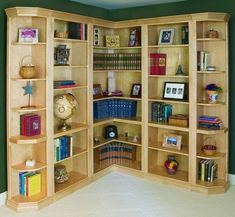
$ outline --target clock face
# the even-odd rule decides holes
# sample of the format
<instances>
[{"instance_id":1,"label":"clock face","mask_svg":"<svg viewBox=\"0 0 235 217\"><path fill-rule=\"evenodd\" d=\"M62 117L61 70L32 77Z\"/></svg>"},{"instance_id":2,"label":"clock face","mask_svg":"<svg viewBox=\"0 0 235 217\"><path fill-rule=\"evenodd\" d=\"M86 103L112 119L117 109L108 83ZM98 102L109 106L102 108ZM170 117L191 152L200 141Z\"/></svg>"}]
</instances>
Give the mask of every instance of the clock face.
<instances>
[{"instance_id":1,"label":"clock face","mask_svg":"<svg viewBox=\"0 0 235 217\"><path fill-rule=\"evenodd\" d=\"M109 132L109 137L113 137L111 138L115 137L115 133L113 132Z\"/></svg>"}]
</instances>

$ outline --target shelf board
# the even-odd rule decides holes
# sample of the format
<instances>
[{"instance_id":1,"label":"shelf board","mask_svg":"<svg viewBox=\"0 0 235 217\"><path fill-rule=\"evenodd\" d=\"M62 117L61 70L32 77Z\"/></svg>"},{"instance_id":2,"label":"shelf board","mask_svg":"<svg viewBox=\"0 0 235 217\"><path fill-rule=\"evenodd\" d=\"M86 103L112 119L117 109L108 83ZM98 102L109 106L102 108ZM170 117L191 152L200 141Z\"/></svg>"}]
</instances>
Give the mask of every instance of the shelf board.
<instances>
[{"instance_id":1,"label":"shelf board","mask_svg":"<svg viewBox=\"0 0 235 217\"><path fill-rule=\"evenodd\" d=\"M209 107L222 106L226 105L226 103L221 101L217 101L216 103L208 103L208 101L206 100L202 100L204 101L198 101L197 104L199 106L208 106Z\"/></svg>"},{"instance_id":2,"label":"shelf board","mask_svg":"<svg viewBox=\"0 0 235 217\"><path fill-rule=\"evenodd\" d=\"M135 145L136 146L140 146L141 148L141 142L140 138L137 142L133 142L133 137L130 137L130 136L126 138L124 135L120 134L119 133L118 138L112 139L107 139L100 137L98 137L99 141L100 142L96 144L95 143L94 148L97 148L109 143L114 142L121 142L127 144Z\"/></svg>"},{"instance_id":3,"label":"shelf board","mask_svg":"<svg viewBox=\"0 0 235 217\"><path fill-rule=\"evenodd\" d=\"M118 69L107 69L105 70L94 70L92 71L97 73L102 72L107 72L111 71L116 72L127 72L136 73L140 73L143 72L139 69L133 70L134 69L128 70L122 69L124 70Z\"/></svg>"},{"instance_id":4,"label":"shelf board","mask_svg":"<svg viewBox=\"0 0 235 217\"><path fill-rule=\"evenodd\" d=\"M46 107L44 106L37 105L33 108L22 108L20 107L12 108L13 111L21 113L32 112L46 111Z\"/></svg>"},{"instance_id":5,"label":"shelf board","mask_svg":"<svg viewBox=\"0 0 235 217\"><path fill-rule=\"evenodd\" d=\"M11 200L18 204L29 203L36 203L34 202L38 203L47 198L47 193L45 191L41 191L41 192L30 197L23 196L21 195L17 195L11 198L10 200Z\"/></svg>"},{"instance_id":6,"label":"shelf board","mask_svg":"<svg viewBox=\"0 0 235 217\"><path fill-rule=\"evenodd\" d=\"M224 128L216 130L212 129L197 129L197 133L200 134L211 135L218 134L222 134L228 131L228 128L224 127Z\"/></svg>"},{"instance_id":7,"label":"shelf board","mask_svg":"<svg viewBox=\"0 0 235 217\"><path fill-rule=\"evenodd\" d=\"M205 153L201 151L197 154L197 158L206 159L220 159L224 157L225 157L225 153L217 152L215 152L217 153L211 156L207 156L209 155L203 154Z\"/></svg>"},{"instance_id":8,"label":"shelf board","mask_svg":"<svg viewBox=\"0 0 235 217\"><path fill-rule=\"evenodd\" d=\"M54 41L58 41L58 42L62 41L64 42L79 43L87 43L87 40L74 39L66 38L62 38L54 37Z\"/></svg>"},{"instance_id":9,"label":"shelf board","mask_svg":"<svg viewBox=\"0 0 235 217\"><path fill-rule=\"evenodd\" d=\"M45 135L41 135L31 136L32 137L17 135L19 136L16 136L10 137L9 141L12 143L20 145L23 144L34 144L38 143L45 142L47 138L46 137Z\"/></svg>"},{"instance_id":10,"label":"shelf board","mask_svg":"<svg viewBox=\"0 0 235 217\"><path fill-rule=\"evenodd\" d=\"M48 43L44 42L12 42L12 45L21 45L25 46L30 45L30 46L35 45L35 46L40 45L45 45Z\"/></svg>"},{"instance_id":11,"label":"shelf board","mask_svg":"<svg viewBox=\"0 0 235 217\"><path fill-rule=\"evenodd\" d=\"M151 102L160 102L169 103L180 104L184 104L188 105L190 103L188 101L180 100L169 100L157 98L149 98L148 101Z\"/></svg>"},{"instance_id":12,"label":"shelf board","mask_svg":"<svg viewBox=\"0 0 235 217\"><path fill-rule=\"evenodd\" d=\"M33 167L26 167L25 163L23 163L16 165L15 165L11 167L19 172L23 172L27 171L29 172L41 170L46 168L47 167L45 163L37 162L36 161L36 165Z\"/></svg>"},{"instance_id":13,"label":"shelf board","mask_svg":"<svg viewBox=\"0 0 235 217\"><path fill-rule=\"evenodd\" d=\"M11 78L11 80L19 82L25 82L29 81L33 82L42 81L46 81L46 78L33 78L29 79L19 78Z\"/></svg>"},{"instance_id":14,"label":"shelf board","mask_svg":"<svg viewBox=\"0 0 235 217\"><path fill-rule=\"evenodd\" d=\"M159 176L164 177L168 179L174 179L185 182L188 182L188 173L187 171L177 170L176 174L172 175L167 173L166 168L165 170L164 166L158 166L160 165L156 166L155 166L148 171L149 173L154 174Z\"/></svg>"},{"instance_id":15,"label":"shelf board","mask_svg":"<svg viewBox=\"0 0 235 217\"><path fill-rule=\"evenodd\" d=\"M96 101L100 101L110 99L122 99L129 100L140 101L143 99L139 98L138 98L127 96L123 95L125 96L114 96L102 97L97 99L93 99L94 103Z\"/></svg>"},{"instance_id":16,"label":"shelf board","mask_svg":"<svg viewBox=\"0 0 235 217\"><path fill-rule=\"evenodd\" d=\"M78 147L73 147L73 155L70 157L68 157L66 158L55 162L55 164L61 163L61 162L72 159L73 158L77 157L81 155L86 154L88 153L87 149L83 149Z\"/></svg>"},{"instance_id":17,"label":"shelf board","mask_svg":"<svg viewBox=\"0 0 235 217\"><path fill-rule=\"evenodd\" d=\"M66 68L88 68L88 66L86 65L54 65L55 70L57 68L63 68L61 69Z\"/></svg>"},{"instance_id":18,"label":"shelf board","mask_svg":"<svg viewBox=\"0 0 235 217\"><path fill-rule=\"evenodd\" d=\"M70 87L56 88L54 88L55 93L56 92L59 91L70 90L83 89L88 87L85 85L78 85L80 86Z\"/></svg>"},{"instance_id":19,"label":"shelf board","mask_svg":"<svg viewBox=\"0 0 235 217\"><path fill-rule=\"evenodd\" d=\"M184 47L182 48L186 47L185 48L189 47L189 44L170 44L166 45L149 45L148 48L177 48Z\"/></svg>"},{"instance_id":20,"label":"shelf board","mask_svg":"<svg viewBox=\"0 0 235 217\"><path fill-rule=\"evenodd\" d=\"M105 119L99 120L95 120L93 124L93 127L96 127L101 125L108 124L114 122L124 123L131 124L141 125L142 124L141 119L141 117L133 117L135 118L127 119L115 118Z\"/></svg>"},{"instance_id":21,"label":"shelf board","mask_svg":"<svg viewBox=\"0 0 235 217\"><path fill-rule=\"evenodd\" d=\"M197 41L225 41L225 39L217 38L197 38Z\"/></svg>"},{"instance_id":22,"label":"shelf board","mask_svg":"<svg viewBox=\"0 0 235 217\"><path fill-rule=\"evenodd\" d=\"M227 182L225 180L217 179L212 182L208 182L199 180L198 179L196 184L206 188L221 187L219 186L223 187L227 186Z\"/></svg>"},{"instance_id":23,"label":"shelf board","mask_svg":"<svg viewBox=\"0 0 235 217\"><path fill-rule=\"evenodd\" d=\"M189 128L176 126L172 125L166 124L157 123L149 122L148 126L151 127L153 127L167 129L180 131L189 132Z\"/></svg>"},{"instance_id":24,"label":"shelf board","mask_svg":"<svg viewBox=\"0 0 235 217\"><path fill-rule=\"evenodd\" d=\"M188 147L189 146L182 145L181 150L167 148L163 147L161 142L156 143L158 144L154 143L156 144L151 143L153 144L149 144L149 149L154 150L165 152L177 154L186 156L190 155L187 153L189 152Z\"/></svg>"},{"instance_id":25,"label":"shelf board","mask_svg":"<svg viewBox=\"0 0 235 217\"><path fill-rule=\"evenodd\" d=\"M197 71L198 74L220 74L227 73L225 71Z\"/></svg>"},{"instance_id":26,"label":"shelf board","mask_svg":"<svg viewBox=\"0 0 235 217\"><path fill-rule=\"evenodd\" d=\"M129 47L107 47L97 46L92 47L95 49L108 50L127 50L131 49L129 50L136 49L141 49L142 47L141 46Z\"/></svg>"},{"instance_id":27,"label":"shelf board","mask_svg":"<svg viewBox=\"0 0 235 217\"><path fill-rule=\"evenodd\" d=\"M73 123L66 123L69 124L71 127L72 128L65 131L60 130L56 127L55 129L54 127L54 138L56 138L67 135L78 132L83 130L88 129L88 125L87 124L79 123L71 122Z\"/></svg>"},{"instance_id":28,"label":"shelf board","mask_svg":"<svg viewBox=\"0 0 235 217\"><path fill-rule=\"evenodd\" d=\"M68 181L64 182L66 183L55 184L55 193L57 193L61 191L65 190L73 186L74 185L78 184L78 183L87 178L88 178L88 176L84 174L79 173L74 171L70 171L72 172L69 172L69 177Z\"/></svg>"},{"instance_id":29,"label":"shelf board","mask_svg":"<svg viewBox=\"0 0 235 217\"><path fill-rule=\"evenodd\" d=\"M179 75L170 74L162 75L150 75L149 73L148 77L151 78L175 78L175 79L179 78L183 78L187 79L190 77L187 75L183 75L185 76Z\"/></svg>"}]
</instances>

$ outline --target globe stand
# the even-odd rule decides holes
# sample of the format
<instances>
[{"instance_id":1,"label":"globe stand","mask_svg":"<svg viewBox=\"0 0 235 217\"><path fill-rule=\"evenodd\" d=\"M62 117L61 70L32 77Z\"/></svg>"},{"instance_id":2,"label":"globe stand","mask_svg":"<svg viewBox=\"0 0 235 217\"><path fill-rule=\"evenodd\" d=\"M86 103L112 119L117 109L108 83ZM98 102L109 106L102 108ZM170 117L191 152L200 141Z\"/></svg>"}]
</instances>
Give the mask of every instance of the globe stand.
<instances>
[{"instance_id":1,"label":"globe stand","mask_svg":"<svg viewBox=\"0 0 235 217\"><path fill-rule=\"evenodd\" d=\"M61 122L62 122L60 126L58 126L58 130L59 129L63 131L66 131L72 128L71 127L71 126L66 123L66 120L61 120Z\"/></svg>"}]
</instances>

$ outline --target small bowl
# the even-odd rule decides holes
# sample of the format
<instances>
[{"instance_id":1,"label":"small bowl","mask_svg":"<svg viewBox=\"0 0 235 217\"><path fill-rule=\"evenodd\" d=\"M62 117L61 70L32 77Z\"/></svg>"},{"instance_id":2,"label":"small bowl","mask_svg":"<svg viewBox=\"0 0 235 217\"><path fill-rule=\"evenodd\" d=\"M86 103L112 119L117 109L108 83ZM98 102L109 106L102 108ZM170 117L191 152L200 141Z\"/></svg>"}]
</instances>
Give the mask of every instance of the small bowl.
<instances>
[{"instance_id":1,"label":"small bowl","mask_svg":"<svg viewBox=\"0 0 235 217\"><path fill-rule=\"evenodd\" d=\"M202 149L205 154L209 156L213 156L212 155L216 154L216 146L214 145L207 144L209 145L203 145Z\"/></svg>"}]
</instances>

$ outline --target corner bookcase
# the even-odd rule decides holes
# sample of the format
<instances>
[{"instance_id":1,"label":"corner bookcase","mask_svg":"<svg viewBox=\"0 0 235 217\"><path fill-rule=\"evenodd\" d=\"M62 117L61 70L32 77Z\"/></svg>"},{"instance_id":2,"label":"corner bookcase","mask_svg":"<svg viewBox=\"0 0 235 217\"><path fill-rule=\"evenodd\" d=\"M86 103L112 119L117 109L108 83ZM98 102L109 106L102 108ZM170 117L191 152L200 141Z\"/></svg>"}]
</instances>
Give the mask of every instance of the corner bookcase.
<instances>
[{"instance_id":1,"label":"corner bookcase","mask_svg":"<svg viewBox=\"0 0 235 217\"><path fill-rule=\"evenodd\" d=\"M91 182L113 170L119 170L134 175L158 180L208 194L225 192L228 187L228 102L229 98L228 85L228 27L229 15L222 13L203 13L114 22L40 8L15 7L7 9L7 120L8 206L17 211L22 211L41 208ZM73 95L78 103L78 110L65 122L72 127L65 130L59 129L60 119L54 116L54 98L68 93ZM29 115L40 117L40 133L33 136L23 136L24 122ZM184 84L185 92L183 99L165 97L165 84ZM210 82L222 87L223 91L215 103L208 103L205 88ZM19 42L19 32L20 28L32 28L38 30L38 40L34 42ZM211 128L203 128L199 121L202 116L215 117L224 124L217 129ZM37 194L30 196L21 190L28 188L30 177L36 175L41 178ZM36 74L33 78L22 78L19 73L21 68L27 61L35 66ZM69 177L68 181L61 184L55 184L55 170L58 166L65 167ZM171 156L178 162L178 171L174 174L167 173L163 163ZM179 149L162 146L164 141L170 134L180 138ZM151 68L155 57L160 55L164 57L164 72L153 72ZM216 154L209 156L202 152L202 147L210 139L216 146L217 150ZM70 55L58 62L55 57L57 48L65 47ZM187 122L183 125L169 121L169 115L182 115ZM213 71L199 67L201 53L205 53L207 66L213 66ZM164 43L162 31L169 31L175 35L170 43ZM130 35L135 29L138 33L138 43L130 45ZM117 133L114 138L105 136L109 127L116 127ZM132 95L133 85L141 87L139 95ZM209 30L217 30L218 37L208 37ZM26 161L34 159L37 163L32 167L26 166ZM159 116L159 112L163 112L163 107L169 109L165 115ZM107 41L108 37L114 37L114 41ZM115 88L114 95L107 92ZM213 176L205 175L213 170ZM75 32L69 32L72 25ZM66 140L66 146L59 146ZM100 92L96 95L94 87ZM179 64L182 70L178 74ZM70 85L66 86L67 81Z\"/></svg>"}]
</instances>

